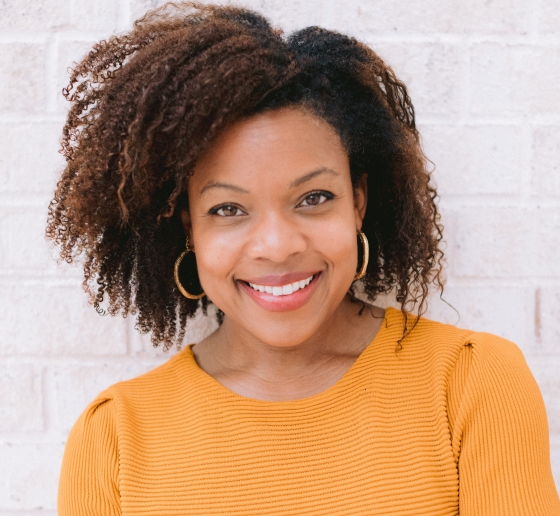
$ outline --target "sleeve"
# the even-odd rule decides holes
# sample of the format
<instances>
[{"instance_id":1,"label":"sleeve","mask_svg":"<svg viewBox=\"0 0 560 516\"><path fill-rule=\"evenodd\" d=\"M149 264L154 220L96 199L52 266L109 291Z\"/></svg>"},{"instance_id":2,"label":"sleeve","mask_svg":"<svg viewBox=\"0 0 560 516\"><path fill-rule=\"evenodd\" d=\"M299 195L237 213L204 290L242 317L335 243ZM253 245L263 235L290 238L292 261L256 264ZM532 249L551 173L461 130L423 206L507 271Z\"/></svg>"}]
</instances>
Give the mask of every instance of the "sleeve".
<instances>
[{"instance_id":1,"label":"sleeve","mask_svg":"<svg viewBox=\"0 0 560 516\"><path fill-rule=\"evenodd\" d=\"M58 499L58 516L79 516L94 515L112 516L121 515L120 498L118 483L118 449L114 401L109 397L101 395L87 408L77 421L69 435L64 454L59 484Z\"/></svg>"},{"instance_id":2,"label":"sleeve","mask_svg":"<svg viewBox=\"0 0 560 516\"><path fill-rule=\"evenodd\" d=\"M514 343L489 334L477 333L472 335L461 352L449 385L449 405L453 449L458 466L459 478L459 504L461 516L560 516L560 503L551 471L548 426L544 403L539 389L526 363L522 353Z\"/></svg>"}]
</instances>

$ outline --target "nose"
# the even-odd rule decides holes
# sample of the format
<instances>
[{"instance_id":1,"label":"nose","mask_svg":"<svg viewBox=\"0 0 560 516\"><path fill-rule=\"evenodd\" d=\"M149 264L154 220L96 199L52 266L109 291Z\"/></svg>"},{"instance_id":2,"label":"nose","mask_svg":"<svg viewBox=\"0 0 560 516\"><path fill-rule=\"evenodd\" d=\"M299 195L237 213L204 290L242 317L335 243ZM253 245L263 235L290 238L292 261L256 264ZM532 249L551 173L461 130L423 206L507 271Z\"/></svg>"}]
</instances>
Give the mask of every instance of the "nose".
<instances>
[{"instance_id":1,"label":"nose","mask_svg":"<svg viewBox=\"0 0 560 516\"><path fill-rule=\"evenodd\" d=\"M271 214L261 219L252 229L247 246L247 254L250 259L262 259L277 263L285 262L289 258L299 253L304 252L307 248L307 241L301 227L294 221L288 219L277 214Z\"/></svg>"}]
</instances>

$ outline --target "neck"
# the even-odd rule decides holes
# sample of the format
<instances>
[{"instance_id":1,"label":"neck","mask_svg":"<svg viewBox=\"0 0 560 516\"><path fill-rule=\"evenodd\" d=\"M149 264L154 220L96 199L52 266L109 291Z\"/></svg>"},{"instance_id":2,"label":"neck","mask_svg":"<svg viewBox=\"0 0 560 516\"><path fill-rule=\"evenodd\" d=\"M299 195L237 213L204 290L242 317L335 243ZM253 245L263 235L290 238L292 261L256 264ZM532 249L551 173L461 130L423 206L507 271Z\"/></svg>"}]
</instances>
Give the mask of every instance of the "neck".
<instances>
[{"instance_id":1,"label":"neck","mask_svg":"<svg viewBox=\"0 0 560 516\"><path fill-rule=\"evenodd\" d=\"M364 306L362 302L356 300L347 295L334 312L320 328L307 339L294 345L284 346L272 345L259 339L242 328L226 316L221 327L209 339L209 351L218 369L239 371L271 381L285 382L312 375L327 362L339 358L357 357L375 336L383 318L383 310L375 307Z\"/></svg>"}]
</instances>

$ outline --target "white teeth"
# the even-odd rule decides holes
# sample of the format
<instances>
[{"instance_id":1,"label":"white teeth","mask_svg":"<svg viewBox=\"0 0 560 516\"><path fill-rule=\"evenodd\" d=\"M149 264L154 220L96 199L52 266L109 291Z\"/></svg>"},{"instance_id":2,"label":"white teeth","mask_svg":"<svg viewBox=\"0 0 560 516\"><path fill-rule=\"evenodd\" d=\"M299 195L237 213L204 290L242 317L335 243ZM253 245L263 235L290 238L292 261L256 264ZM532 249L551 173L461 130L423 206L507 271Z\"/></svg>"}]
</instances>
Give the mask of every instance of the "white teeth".
<instances>
[{"instance_id":1,"label":"white teeth","mask_svg":"<svg viewBox=\"0 0 560 516\"><path fill-rule=\"evenodd\" d=\"M293 289L291 284L286 285L282 286L282 295L288 295L293 293Z\"/></svg>"},{"instance_id":2,"label":"white teeth","mask_svg":"<svg viewBox=\"0 0 560 516\"><path fill-rule=\"evenodd\" d=\"M313 276L311 276L304 280L297 281L293 283L280 286L274 286L258 285L250 283L249 284L254 290L271 294L275 296L289 295L298 290L304 288L313 280Z\"/></svg>"}]
</instances>

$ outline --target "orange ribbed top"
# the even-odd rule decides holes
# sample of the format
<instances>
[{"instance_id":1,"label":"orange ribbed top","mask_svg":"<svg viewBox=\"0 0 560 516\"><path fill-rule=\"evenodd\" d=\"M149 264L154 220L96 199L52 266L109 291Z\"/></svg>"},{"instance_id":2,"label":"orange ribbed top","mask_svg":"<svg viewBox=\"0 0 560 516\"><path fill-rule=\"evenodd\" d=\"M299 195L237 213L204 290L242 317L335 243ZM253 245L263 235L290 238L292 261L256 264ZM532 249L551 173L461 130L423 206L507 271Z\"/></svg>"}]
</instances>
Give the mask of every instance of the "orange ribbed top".
<instances>
[{"instance_id":1,"label":"orange ribbed top","mask_svg":"<svg viewBox=\"0 0 560 516\"><path fill-rule=\"evenodd\" d=\"M262 401L239 396L216 381L196 364L190 346L153 371L105 390L84 412L72 430L66 447L59 489L59 516L104 515L363 515L560 516L560 503L551 474L547 420L542 397L519 349L510 342L489 334L472 332L423 319L395 352L404 324L400 312L389 308L380 332L340 380L322 393L294 401Z\"/></svg>"}]
</instances>

